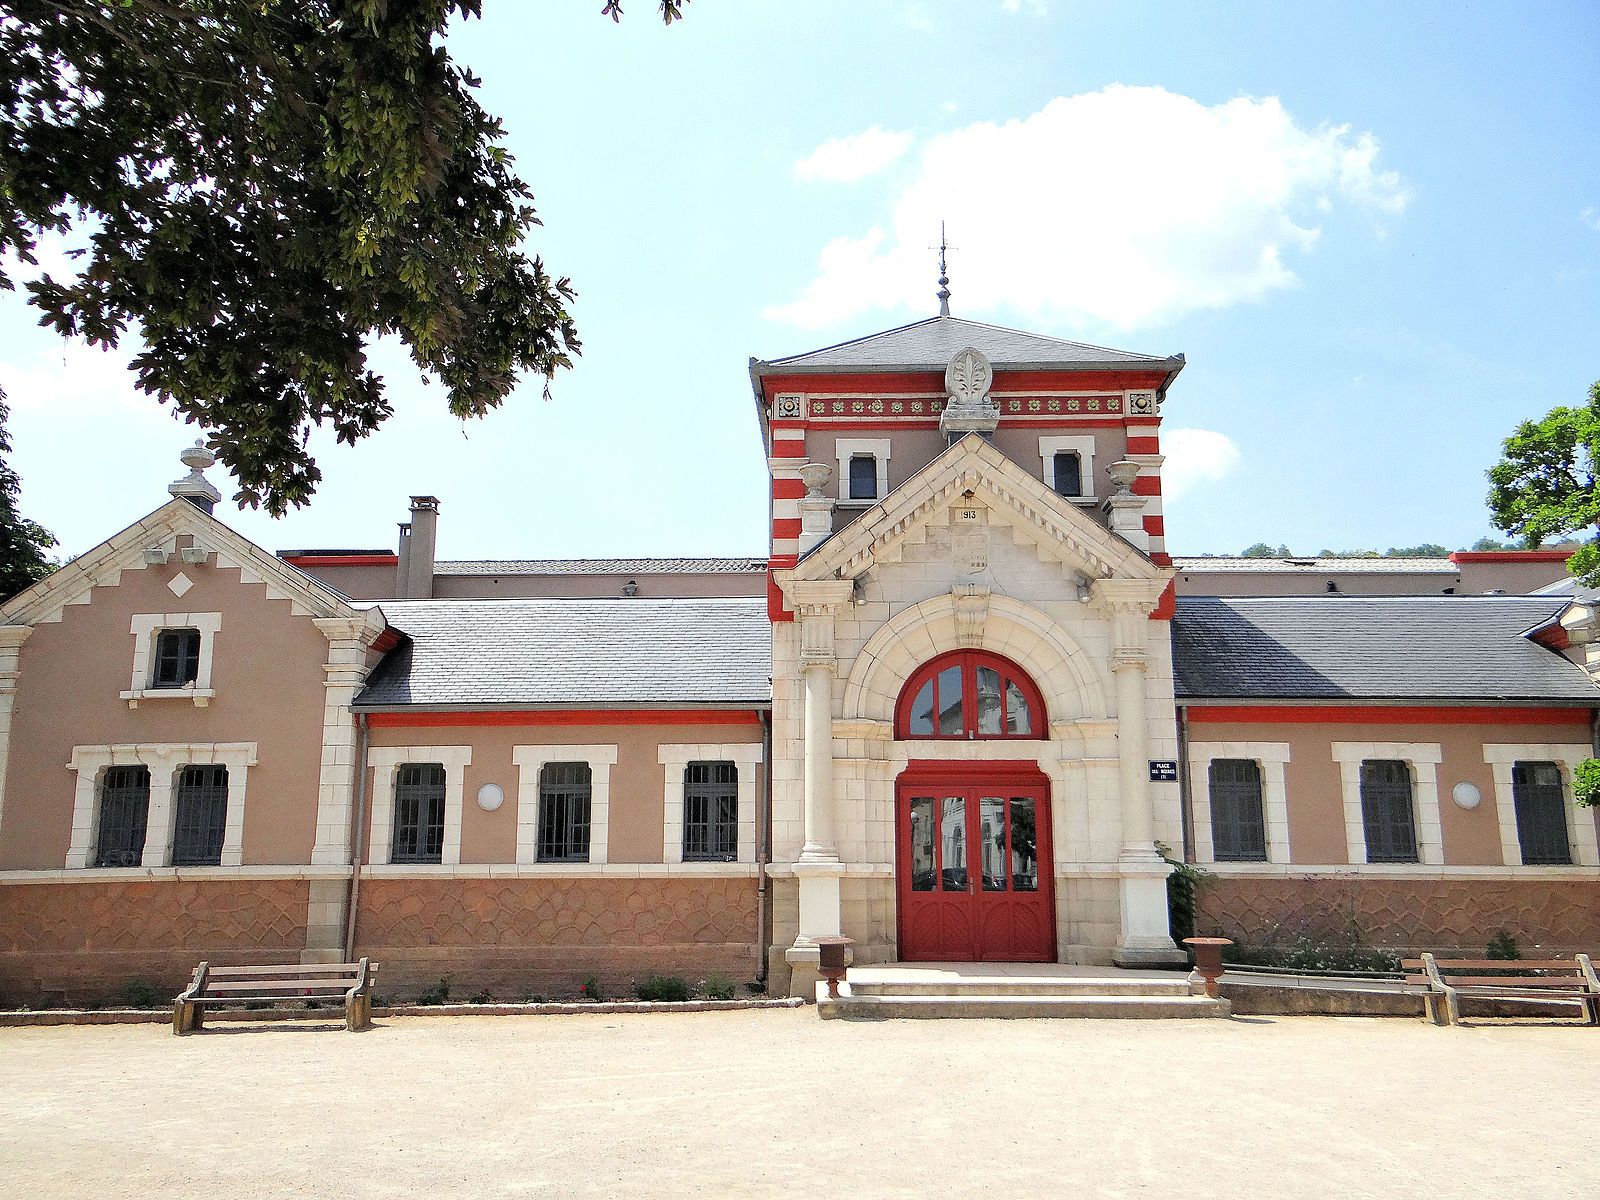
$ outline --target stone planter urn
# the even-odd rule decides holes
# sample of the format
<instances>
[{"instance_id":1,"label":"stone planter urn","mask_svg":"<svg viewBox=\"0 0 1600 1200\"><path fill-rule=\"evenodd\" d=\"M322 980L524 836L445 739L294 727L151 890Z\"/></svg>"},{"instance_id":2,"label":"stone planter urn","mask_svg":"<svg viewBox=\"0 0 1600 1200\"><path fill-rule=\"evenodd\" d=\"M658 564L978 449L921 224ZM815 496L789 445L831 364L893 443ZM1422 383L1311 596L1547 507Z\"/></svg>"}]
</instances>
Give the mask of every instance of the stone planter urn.
<instances>
[{"instance_id":1,"label":"stone planter urn","mask_svg":"<svg viewBox=\"0 0 1600 1200\"><path fill-rule=\"evenodd\" d=\"M839 983L845 977L849 955L849 947L853 945L853 938L835 935L825 935L811 939L819 947L819 972L826 981L830 998L839 998Z\"/></svg>"},{"instance_id":2,"label":"stone planter urn","mask_svg":"<svg viewBox=\"0 0 1600 1200\"><path fill-rule=\"evenodd\" d=\"M1216 999L1219 995L1218 982L1225 971L1221 958L1223 948L1233 944L1231 939L1216 937L1191 937L1183 939L1184 945L1191 948L1196 970L1204 981L1207 996Z\"/></svg>"},{"instance_id":3,"label":"stone planter urn","mask_svg":"<svg viewBox=\"0 0 1600 1200\"><path fill-rule=\"evenodd\" d=\"M822 490L827 484L833 472L833 468L829 464L817 462L807 462L798 469L809 498L822 498Z\"/></svg>"}]
</instances>

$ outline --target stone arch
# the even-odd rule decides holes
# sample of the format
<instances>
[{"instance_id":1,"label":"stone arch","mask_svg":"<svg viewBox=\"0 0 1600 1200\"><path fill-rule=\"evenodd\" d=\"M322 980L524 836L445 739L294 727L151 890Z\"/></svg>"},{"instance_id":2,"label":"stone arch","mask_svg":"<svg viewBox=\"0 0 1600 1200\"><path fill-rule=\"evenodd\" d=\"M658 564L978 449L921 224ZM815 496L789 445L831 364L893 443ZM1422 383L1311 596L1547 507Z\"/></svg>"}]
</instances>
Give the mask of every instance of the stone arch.
<instances>
[{"instance_id":1,"label":"stone arch","mask_svg":"<svg viewBox=\"0 0 1600 1200\"><path fill-rule=\"evenodd\" d=\"M842 713L844 720L893 722L895 704L905 682L919 666L942 653L960 649L983 649L1011 659L1029 672L1042 694L1050 722L1079 717L1102 719L1110 713L1105 682L1085 649L1042 611L1010 597L991 594L975 641L958 639L956 597L943 593L900 611L871 635L855 658L845 682Z\"/></svg>"}]
</instances>

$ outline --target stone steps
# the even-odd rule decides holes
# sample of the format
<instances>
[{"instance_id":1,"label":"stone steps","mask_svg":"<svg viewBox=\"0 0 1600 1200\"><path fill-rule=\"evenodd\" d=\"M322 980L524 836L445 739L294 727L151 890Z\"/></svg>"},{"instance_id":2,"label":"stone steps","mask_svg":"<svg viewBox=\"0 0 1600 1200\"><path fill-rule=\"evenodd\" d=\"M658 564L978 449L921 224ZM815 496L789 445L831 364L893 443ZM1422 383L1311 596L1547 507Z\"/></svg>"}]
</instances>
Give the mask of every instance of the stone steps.
<instances>
[{"instance_id":1,"label":"stone steps","mask_svg":"<svg viewBox=\"0 0 1600 1200\"><path fill-rule=\"evenodd\" d=\"M1185 992L1157 994L1101 994L1082 992L1034 994L1015 989L997 990L960 989L955 995L931 992L857 994L849 984L842 986L839 998L827 997L825 984L819 984L817 1003L820 1018L911 1019L964 1018L1180 1019L1224 1017L1230 1014L1228 1001Z\"/></svg>"},{"instance_id":2,"label":"stone steps","mask_svg":"<svg viewBox=\"0 0 1600 1200\"><path fill-rule=\"evenodd\" d=\"M1188 997L1196 994L1199 987L1180 974L1169 979L1092 977L971 976L959 978L885 979L868 976L861 978L849 978L849 986L854 996L955 997L973 998L998 997Z\"/></svg>"}]
</instances>

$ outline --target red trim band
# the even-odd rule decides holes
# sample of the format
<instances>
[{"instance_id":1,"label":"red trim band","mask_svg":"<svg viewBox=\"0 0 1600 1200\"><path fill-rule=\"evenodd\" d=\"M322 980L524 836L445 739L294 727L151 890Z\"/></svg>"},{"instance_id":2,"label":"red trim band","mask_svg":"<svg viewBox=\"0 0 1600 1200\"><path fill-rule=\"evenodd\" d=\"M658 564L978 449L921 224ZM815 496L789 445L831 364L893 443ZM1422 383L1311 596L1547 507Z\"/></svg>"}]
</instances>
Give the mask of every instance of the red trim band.
<instances>
[{"instance_id":1,"label":"red trim band","mask_svg":"<svg viewBox=\"0 0 1600 1200\"><path fill-rule=\"evenodd\" d=\"M1452 563L1551 563L1567 561L1575 551L1576 547L1558 549L1511 550L1495 551L1455 551L1448 556Z\"/></svg>"},{"instance_id":2,"label":"red trim band","mask_svg":"<svg viewBox=\"0 0 1600 1200\"><path fill-rule=\"evenodd\" d=\"M398 566L398 556L394 554L356 554L354 555L298 555L282 556L282 561L302 569L319 566Z\"/></svg>"},{"instance_id":3,"label":"red trim band","mask_svg":"<svg viewBox=\"0 0 1600 1200\"><path fill-rule=\"evenodd\" d=\"M1589 708L1514 707L1368 706L1334 705L1291 705L1185 706L1187 720L1192 724L1201 723L1471 725L1588 725L1591 716Z\"/></svg>"},{"instance_id":4,"label":"red trim band","mask_svg":"<svg viewBox=\"0 0 1600 1200\"><path fill-rule=\"evenodd\" d=\"M599 710L509 711L480 711L373 712L368 714L368 724L374 728L548 726L588 726L759 725L759 717L754 710Z\"/></svg>"}]
</instances>

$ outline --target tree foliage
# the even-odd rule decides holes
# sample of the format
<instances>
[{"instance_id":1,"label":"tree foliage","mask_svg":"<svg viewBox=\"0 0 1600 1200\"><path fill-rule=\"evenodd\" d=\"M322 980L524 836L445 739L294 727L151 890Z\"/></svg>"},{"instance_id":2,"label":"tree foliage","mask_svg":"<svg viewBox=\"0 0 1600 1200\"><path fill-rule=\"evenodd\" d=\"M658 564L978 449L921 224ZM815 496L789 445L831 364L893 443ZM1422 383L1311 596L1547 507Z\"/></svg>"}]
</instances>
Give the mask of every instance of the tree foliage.
<instances>
[{"instance_id":1,"label":"tree foliage","mask_svg":"<svg viewBox=\"0 0 1600 1200\"><path fill-rule=\"evenodd\" d=\"M21 516L18 510L21 483L10 463L11 445L6 426L9 415L4 393L0 393L0 599L8 598L52 572L56 566L46 553L57 544L55 537L39 524Z\"/></svg>"},{"instance_id":2,"label":"tree foliage","mask_svg":"<svg viewBox=\"0 0 1600 1200\"><path fill-rule=\"evenodd\" d=\"M1539 421L1523 421L1504 443L1502 460L1487 473L1491 485L1488 500L1494 526L1533 547L1563 535L1576 535L1586 539L1568 561L1569 571L1587 587L1600 587L1600 546L1596 542L1595 525L1600 516L1600 493L1596 486L1596 464L1600 459L1600 381L1592 385L1584 407L1556 407Z\"/></svg>"},{"instance_id":3,"label":"tree foliage","mask_svg":"<svg viewBox=\"0 0 1600 1200\"><path fill-rule=\"evenodd\" d=\"M479 416L502 403L522 371L552 378L580 347L569 311L573 288L522 247L537 221L529 188L515 173L500 123L475 100L476 79L445 52L447 22L480 15L479 0L10 0L0 23L0 250L34 266L40 237L62 236L78 255L76 277L42 275L26 284L46 326L102 346L143 334L134 369L139 386L210 432L209 442L240 483L239 501L280 513L307 500L321 476L306 446L313 426L353 445L392 414L381 380L367 365L373 337L395 335L459 418ZM666 0L660 10L668 24L681 15L682 0Z\"/></svg>"},{"instance_id":4,"label":"tree foliage","mask_svg":"<svg viewBox=\"0 0 1600 1200\"><path fill-rule=\"evenodd\" d=\"M1264 542L1258 542L1247 547L1241 551L1240 557L1253 558L1291 557L1291 550L1285 545L1280 545L1275 548Z\"/></svg>"}]
</instances>

